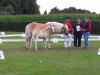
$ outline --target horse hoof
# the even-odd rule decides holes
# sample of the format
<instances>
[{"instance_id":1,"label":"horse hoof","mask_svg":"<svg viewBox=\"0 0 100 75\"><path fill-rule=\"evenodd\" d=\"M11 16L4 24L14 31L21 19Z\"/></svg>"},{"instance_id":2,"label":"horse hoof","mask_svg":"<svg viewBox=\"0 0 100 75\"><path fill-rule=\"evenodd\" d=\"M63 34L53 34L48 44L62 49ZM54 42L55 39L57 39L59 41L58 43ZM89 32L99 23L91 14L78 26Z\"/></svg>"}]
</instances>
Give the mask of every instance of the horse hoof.
<instances>
[{"instance_id":1,"label":"horse hoof","mask_svg":"<svg viewBox=\"0 0 100 75\"><path fill-rule=\"evenodd\" d=\"M27 49L29 48L27 47L26 47Z\"/></svg>"},{"instance_id":2,"label":"horse hoof","mask_svg":"<svg viewBox=\"0 0 100 75\"><path fill-rule=\"evenodd\" d=\"M48 46L49 49L52 47Z\"/></svg>"},{"instance_id":3,"label":"horse hoof","mask_svg":"<svg viewBox=\"0 0 100 75\"><path fill-rule=\"evenodd\" d=\"M31 48L28 49L31 50Z\"/></svg>"},{"instance_id":4,"label":"horse hoof","mask_svg":"<svg viewBox=\"0 0 100 75\"><path fill-rule=\"evenodd\" d=\"M51 47L48 47L48 49L51 49Z\"/></svg>"},{"instance_id":5,"label":"horse hoof","mask_svg":"<svg viewBox=\"0 0 100 75\"><path fill-rule=\"evenodd\" d=\"M46 51L49 49L45 48Z\"/></svg>"}]
</instances>

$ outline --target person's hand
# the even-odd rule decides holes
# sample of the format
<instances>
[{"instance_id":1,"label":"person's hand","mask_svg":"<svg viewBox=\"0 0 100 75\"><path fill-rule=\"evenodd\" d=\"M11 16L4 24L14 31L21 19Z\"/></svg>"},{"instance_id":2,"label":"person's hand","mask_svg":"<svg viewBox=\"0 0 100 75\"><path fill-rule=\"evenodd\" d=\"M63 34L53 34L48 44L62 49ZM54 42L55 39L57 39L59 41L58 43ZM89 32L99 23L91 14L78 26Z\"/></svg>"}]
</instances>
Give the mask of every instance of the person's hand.
<instances>
[{"instance_id":1,"label":"person's hand","mask_svg":"<svg viewBox=\"0 0 100 75\"><path fill-rule=\"evenodd\" d=\"M83 28L80 28L80 31L83 31Z\"/></svg>"},{"instance_id":2,"label":"person's hand","mask_svg":"<svg viewBox=\"0 0 100 75\"><path fill-rule=\"evenodd\" d=\"M82 31L87 31L85 29Z\"/></svg>"}]
</instances>

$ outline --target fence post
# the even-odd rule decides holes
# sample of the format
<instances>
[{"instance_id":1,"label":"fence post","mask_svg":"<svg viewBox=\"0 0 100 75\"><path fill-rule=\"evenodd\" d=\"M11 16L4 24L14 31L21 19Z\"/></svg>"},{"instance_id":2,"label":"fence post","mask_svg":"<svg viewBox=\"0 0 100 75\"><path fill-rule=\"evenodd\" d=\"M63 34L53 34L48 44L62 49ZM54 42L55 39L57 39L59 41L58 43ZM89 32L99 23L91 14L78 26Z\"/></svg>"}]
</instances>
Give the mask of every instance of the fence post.
<instances>
[{"instance_id":1,"label":"fence post","mask_svg":"<svg viewBox=\"0 0 100 75\"><path fill-rule=\"evenodd\" d=\"M99 39L100 41L100 37L99 35Z\"/></svg>"},{"instance_id":2,"label":"fence post","mask_svg":"<svg viewBox=\"0 0 100 75\"><path fill-rule=\"evenodd\" d=\"M0 38L0 44L2 44L2 40Z\"/></svg>"}]
</instances>

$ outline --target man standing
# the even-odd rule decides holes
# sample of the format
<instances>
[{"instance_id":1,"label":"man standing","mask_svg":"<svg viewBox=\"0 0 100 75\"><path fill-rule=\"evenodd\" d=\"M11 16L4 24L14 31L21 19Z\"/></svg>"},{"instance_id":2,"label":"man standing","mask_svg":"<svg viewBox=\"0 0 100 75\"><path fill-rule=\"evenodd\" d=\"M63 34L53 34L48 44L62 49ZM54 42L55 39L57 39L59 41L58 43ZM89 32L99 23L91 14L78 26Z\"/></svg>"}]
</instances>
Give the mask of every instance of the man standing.
<instances>
[{"instance_id":1,"label":"man standing","mask_svg":"<svg viewBox=\"0 0 100 75\"><path fill-rule=\"evenodd\" d=\"M67 17L65 22L64 23L65 27L68 32L68 34L63 33L65 34L63 34L64 36L64 48L66 49L67 48L71 48L72 42L72 24L70 23L70 19L71 18ZM68 38L68 43L67 41Z\"/></svg>"}]
</instances>

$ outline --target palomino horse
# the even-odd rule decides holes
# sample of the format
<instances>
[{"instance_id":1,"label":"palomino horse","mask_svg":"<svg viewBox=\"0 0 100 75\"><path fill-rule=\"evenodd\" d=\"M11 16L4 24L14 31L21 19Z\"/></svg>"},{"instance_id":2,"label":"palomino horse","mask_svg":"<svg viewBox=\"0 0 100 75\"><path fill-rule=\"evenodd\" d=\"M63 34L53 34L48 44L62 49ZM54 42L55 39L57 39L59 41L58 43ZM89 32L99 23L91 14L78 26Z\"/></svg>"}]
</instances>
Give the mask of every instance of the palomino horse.
<instances>
[{"instance_id":1,"label":"palomino horse","mask_svg":"<svg viewBox=\"0 0 100 75\"><path fill-rule=\"evenodd\" d=\"M25 33L26 37L25 35L26 43L27 48L31 49L32 45L32 40L36 41L35 42L35 48L37 51L37 42L39 37L42 38L43 38L44 44L43 45L45 49L47 49L46 45L47 39L50 40L51 39L52 33L53 30L54 32L54 27L51 25L40 23L32 22L34 23L31 23L26 26ZM49 41L48 45L50 46L50 41Z\"/></svg>"}]
</instances>

